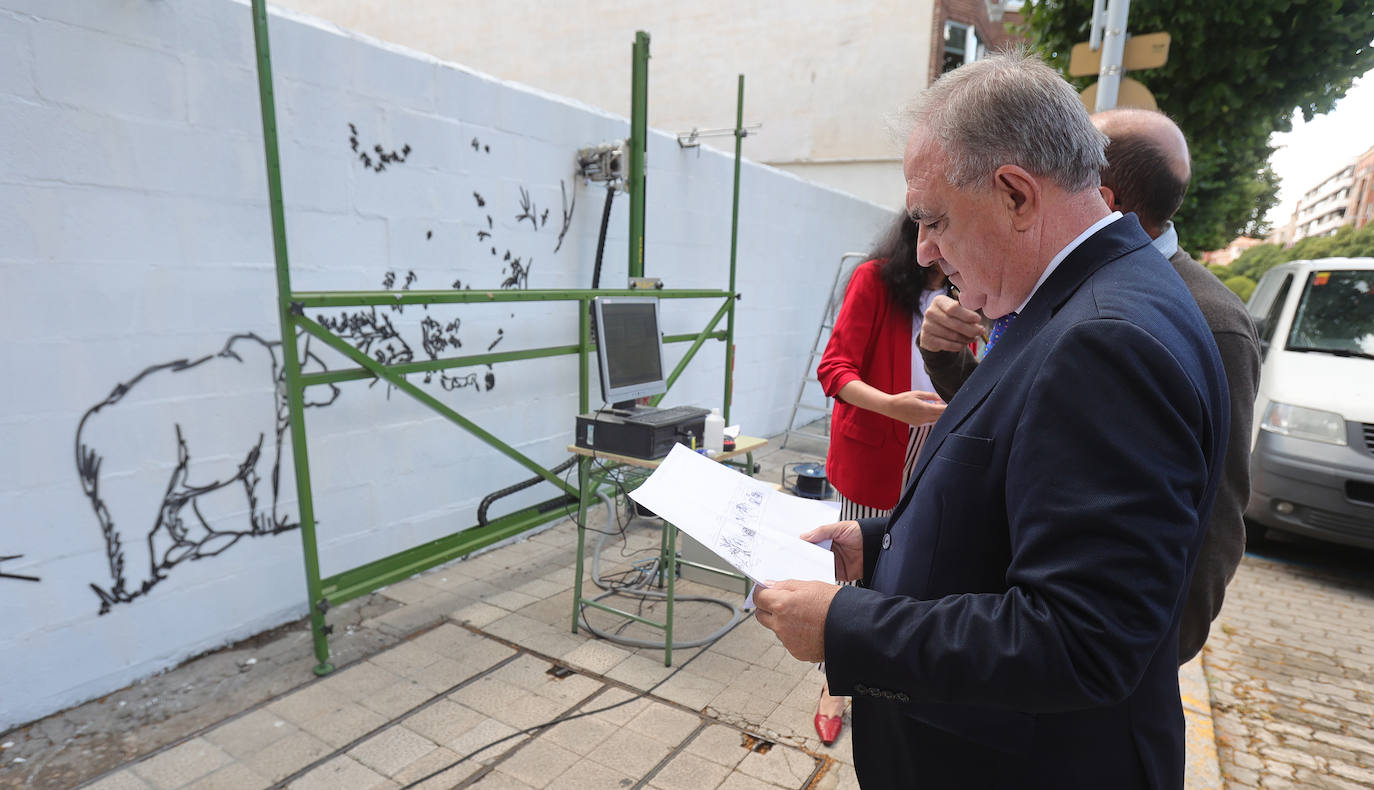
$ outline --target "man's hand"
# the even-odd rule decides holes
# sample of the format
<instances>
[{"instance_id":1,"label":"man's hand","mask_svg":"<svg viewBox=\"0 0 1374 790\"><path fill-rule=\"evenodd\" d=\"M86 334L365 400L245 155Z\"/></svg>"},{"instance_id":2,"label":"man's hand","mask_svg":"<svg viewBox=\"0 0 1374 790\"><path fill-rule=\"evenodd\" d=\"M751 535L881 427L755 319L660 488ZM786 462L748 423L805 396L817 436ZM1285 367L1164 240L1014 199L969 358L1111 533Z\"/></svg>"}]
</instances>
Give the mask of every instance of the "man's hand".
<instances>
[{"instance_id":1,"label":"man's hand","mask_svg":"<svg viewBox=\"0 0 1374 790\"><path fill-rule=\"evenodd\" d=\"M935 422L944 412L946 405L936 393L921 391L908 391L889 395L884 410L884 414L900 421L917 426Z\"/></svg>"},{"instance_id":2,"label":"man's hand","mask_svg":"<svg viewBox=\"0 0 1374 790\"><path fill-rule=\"evenodd\" d=\"M831 540L831 551L834 557L836 579L841 582L857 580L863 576L863 542L861 530L857 521L850 520L820 526L800 536L801 539L811 543L820 543L827 539Z\"/></svg>"},{"instance_id":3,"label":"man's hand","mask_svg":"<svg viewBox=\"0 0 1374 790\"><path fill-rule=\"evenodd\" d=\"M963 306L957 301L945 295L937 295L924 314L919 340L920 348L930 351L960 351L976 338L984 336L984 328L978 313Z\"/></svg>"},{"instance_id":4,"label":"man's hand","mask_svg":"<svg viewBox=\"0 0 1374 790\"><path fill-rule=\"evenodd\" d=\"M755 589L754 600L757 608L756 617L761 624L773 631L790 654L798 660L814 662L824 660L824 627L830 603L839 590L838 586L822 582L789 580L772 583L771 587Z\"/></svg>"}]
</instances>

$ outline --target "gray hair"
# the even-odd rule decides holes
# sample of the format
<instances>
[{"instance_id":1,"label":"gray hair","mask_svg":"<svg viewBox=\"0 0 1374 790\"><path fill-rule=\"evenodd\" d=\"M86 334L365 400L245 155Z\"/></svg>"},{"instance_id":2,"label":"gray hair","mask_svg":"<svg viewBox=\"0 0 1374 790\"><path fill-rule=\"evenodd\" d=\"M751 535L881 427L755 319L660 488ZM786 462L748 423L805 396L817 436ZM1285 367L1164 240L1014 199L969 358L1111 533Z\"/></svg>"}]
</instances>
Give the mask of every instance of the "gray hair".
<instances>
[{"instance_id":1,"label":"gray hair","mask_svg":"<svg viewBox=\"0 0 1374 790\"><path fill-rule=\"evenodd\" d=\"M1034 175L1050 179L1070 193L1099 187L1101 170L1106 166L1105 149L1109 139L1095 127L1076 92L1058 73L1024 50L996 54L945 73L914 101L904 114L909 131L919 130L938 142L948 156L947 180L955 187L985 186L989 176L1003 164L1016 164Z\"/></svg>"}]
</instances>

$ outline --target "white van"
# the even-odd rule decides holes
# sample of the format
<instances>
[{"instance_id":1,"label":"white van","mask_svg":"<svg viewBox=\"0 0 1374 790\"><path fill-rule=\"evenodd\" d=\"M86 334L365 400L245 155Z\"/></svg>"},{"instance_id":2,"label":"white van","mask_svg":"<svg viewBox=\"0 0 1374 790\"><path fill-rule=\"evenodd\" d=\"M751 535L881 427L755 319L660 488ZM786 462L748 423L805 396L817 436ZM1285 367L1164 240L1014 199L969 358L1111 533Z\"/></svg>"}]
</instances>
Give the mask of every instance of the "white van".
<instances>
[{"instance_id":1,"label":"white van","mask_svg":"<svg viewBox=\"0 0 1374 790\"><path fill-rule=\"evenodd\" d=\"M1336 258L1280 264L1263 275L1247 306L1258 327L1263 358L1252 435L1251 491L1245 516L1250 540L1262 539L1267 528L1300 533L1337 543L1374 549L1374 258Z\"/></svg>"}]
</instances>

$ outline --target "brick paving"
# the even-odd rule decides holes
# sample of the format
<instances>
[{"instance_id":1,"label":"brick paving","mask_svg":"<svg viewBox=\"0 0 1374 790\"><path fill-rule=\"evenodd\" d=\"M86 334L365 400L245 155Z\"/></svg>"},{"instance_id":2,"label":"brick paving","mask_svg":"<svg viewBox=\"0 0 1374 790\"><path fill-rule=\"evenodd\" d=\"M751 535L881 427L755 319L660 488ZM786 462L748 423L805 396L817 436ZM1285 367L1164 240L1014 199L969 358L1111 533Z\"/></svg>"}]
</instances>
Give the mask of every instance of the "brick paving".
<instances>
[{"instance_id":1,"label":"brick paving","mask_svg":"<svg viewBox=\"0 0 1374 790\"><path fill-rule=\"evenodd\" d=\"M1336 788L1347 790L1374 788L1374 552L1276 537L1246 556L1229 589L1224 609L1213 628L1204 654L1222 775L1227 788Z\"/></svg>"}]
</instances>

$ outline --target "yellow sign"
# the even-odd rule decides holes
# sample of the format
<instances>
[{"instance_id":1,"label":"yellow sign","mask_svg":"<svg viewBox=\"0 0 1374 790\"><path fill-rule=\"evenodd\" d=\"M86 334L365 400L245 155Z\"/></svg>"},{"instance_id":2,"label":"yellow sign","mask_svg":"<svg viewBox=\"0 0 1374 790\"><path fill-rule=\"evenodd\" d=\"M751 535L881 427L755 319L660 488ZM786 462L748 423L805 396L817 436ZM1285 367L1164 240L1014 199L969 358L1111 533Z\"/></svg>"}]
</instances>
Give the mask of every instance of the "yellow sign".
<instances>
[{"instance_id":1,"label":"yellow sign","mask_svg":"<svg viewBox=\"0 0 1374 790\"><path fill-rule=\"evenodd\" d=\"M1171 38L1169 32L1156 33L1132 36L1126 40L1123 49L1122 65L1124 70L1140 70L1160 67L1167 62ZM1100 70L1101 50L1093 51L1087 41L1073 46L1068 72L1070 76L1086 76L1098 74Z\"/></svg>"},{"instance_id":2,"label":"yellow sign","mask_svg":"<svg viewBox=\"0 0 1374 790\"><path fill-rule=\"evenodd\" d=\"M1157 110L1158 106L1152 94L1142 83L1129 78L1123 77L1118 88L1118 99L1115 108L1123 108L1127 107L1151 110ZM1080 95L1083 102L1089 113L1095 113L1098 84L1094 83L1082 91Z\"/></svg>"}]
</instances>

